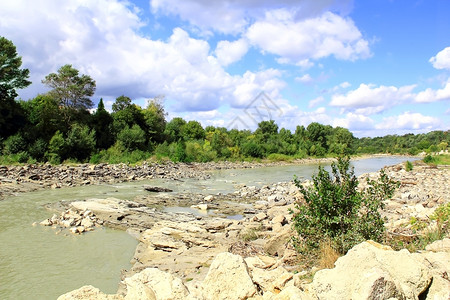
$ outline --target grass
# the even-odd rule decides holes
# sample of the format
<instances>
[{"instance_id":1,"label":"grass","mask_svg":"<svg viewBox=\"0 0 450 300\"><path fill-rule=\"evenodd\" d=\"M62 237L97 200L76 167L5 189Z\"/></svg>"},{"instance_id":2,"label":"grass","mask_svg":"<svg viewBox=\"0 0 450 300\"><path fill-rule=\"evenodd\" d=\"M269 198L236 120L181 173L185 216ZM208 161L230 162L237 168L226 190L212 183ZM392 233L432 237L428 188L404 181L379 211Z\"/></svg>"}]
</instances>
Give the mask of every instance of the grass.
<instances>
[{"instance_id":1,"label":"grass","mask_svg":"<svg viewBox=\"0 0 450 300\"><path fill-rule=\"evenodd\" d=\"M437 165L450 165L450 154L441 154L437 155L433 155L435 156L427 155L423 160L424 162L428 164Z\"/></svg>"},{"instance_id":2,"label":"grass","mask_svg":"<svg viewBox=\"0 0 450 300\"><path fill-rule=\"evenodd\" d=\"M320 269L329 269L333 268L336 261L341 255L341 254L332 247L332 243L329 241L324 241L320 244L319 251L319 257L318 264Z\"/></svg>"}]
</instances>

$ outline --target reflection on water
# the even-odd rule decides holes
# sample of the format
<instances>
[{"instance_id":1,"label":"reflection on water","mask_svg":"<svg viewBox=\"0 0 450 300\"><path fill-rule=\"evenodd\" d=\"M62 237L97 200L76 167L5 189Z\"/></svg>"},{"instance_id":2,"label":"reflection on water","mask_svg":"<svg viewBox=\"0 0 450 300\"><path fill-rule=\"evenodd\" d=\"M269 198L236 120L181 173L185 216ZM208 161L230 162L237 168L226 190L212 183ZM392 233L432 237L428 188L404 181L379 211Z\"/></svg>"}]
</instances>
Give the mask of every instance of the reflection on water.
<instances>
[{"instance_id":1,"label":"reflection on water","mask_svg":"<svg viewBox=\"0 0 450 300\"><path fill-rule=\"evenodd\" d=\"M310 178L317 170L317 164L267 167L251 169L211 171L211 179L202 181L187 179L183 181L163 180L162 179L111 185L91 186L42 191L23 194L0 202L0 299L54 299L66 292L88 284L94 285L107 293L116 293L121 268L130 268L129 263L137 243L134 239L123 231L100 229L80 236L57 234L55 229L40 226L32 227L31 223L51 217L52 213L43 208L43 204L64 200L78 200L95 197L100 198L112 197L131 200L137 195L147 194L142 185L149 184L170 188L177 192L185 192L211 194L232 192L241 184L258 186L283 181L292 180L294 174L301 178ZM391 165L413 159L404 157L378 157L353 162L356 174L376 171L386 165ZM202 211L191 208L178 208L196 215L202 215ZM241 219L241 215L227 217L233 219ZM166 211L176 212L176 208L166 208Z\"/></svg>"}]
</instances>

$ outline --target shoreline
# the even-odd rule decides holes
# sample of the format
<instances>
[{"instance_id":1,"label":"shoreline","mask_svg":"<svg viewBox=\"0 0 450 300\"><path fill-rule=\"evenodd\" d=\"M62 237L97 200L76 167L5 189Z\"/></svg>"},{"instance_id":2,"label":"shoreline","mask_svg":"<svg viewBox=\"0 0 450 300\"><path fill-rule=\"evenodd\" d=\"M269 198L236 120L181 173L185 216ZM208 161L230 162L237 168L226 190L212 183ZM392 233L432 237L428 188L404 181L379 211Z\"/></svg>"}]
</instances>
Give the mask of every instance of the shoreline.
<instances>
[{"instance_id":1,"label":"shoreline","mask_svg":"<svg viewBox=\"0 0 450 300\"><path fill-rule=\"evenodd\" d=\"M137 181L157 178L179 180L185 178L208 179L207 171L233 169L242 169L278 166L331 163L336 158L306 158L304 159L296 159L288 161L236 162L223 161L200 163L196 162L192 163L158 163L144 162L138 165L116 164L108 164L104 163L98 164L60 165L41 164L0 166L0 202L11 196L16 196L22 193L46 189L52 189L88 185L96 185L106 183L117 183ZM358 160L379 157L411 157L404 155L376 154L372 155L354 156L350 160Z\"/></svg>"}]
</instances>

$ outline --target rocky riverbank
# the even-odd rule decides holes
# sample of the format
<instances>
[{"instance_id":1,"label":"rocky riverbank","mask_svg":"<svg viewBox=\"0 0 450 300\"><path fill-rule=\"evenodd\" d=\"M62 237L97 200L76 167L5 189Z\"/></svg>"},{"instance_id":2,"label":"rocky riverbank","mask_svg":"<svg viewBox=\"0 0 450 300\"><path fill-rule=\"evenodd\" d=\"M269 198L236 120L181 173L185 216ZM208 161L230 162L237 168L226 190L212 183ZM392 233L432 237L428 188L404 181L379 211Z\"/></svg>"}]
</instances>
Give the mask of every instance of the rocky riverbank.
<instances>
[{"instance_id":1,"label":"rocky riverbank","mask_svg":"<svg viewBox=\"0 0 450 300\"><path fill-rule=\"evenodd\" d=\"M133 268L123 273L120 289L116 295L105 295L95 288L87 286L60 297L60 299L276 299L446 299L450 296L450 282L447 277L450 272L450 240L445 240L428 248L427 252L411 254L406 250L396 251L372 242L367 242L354 247L348 254L337 261L334 269L317 272L311 284L306 278L310 270L303 270L298 263L298 256L288 241L292 235L289 210L302 195L291 181L259 187L241 186L236 192L226 195L204 195L163 193L137 197L131 201L115 199L90 199L63 204L61 208L75 210L82 216L88 211L105 225L126 229L140 241L131 264ZM408 173L402 164L386 168L387 174L402 183L393 198L385 201L386 207L382 214L387 218L386 226L389 232L401 234L411 225L410 218L427 219L439 205L450 202L448 190L450 175L450 169L417 164ZM165 206L189 207L189 211L177 212L164 211ZM363 189L365 177L377 177L376 173L363 175L360 181Z\"/></svg>"},{"instance_id":2,"label":"rocky riverbank","mask_svg":"<svg viewBox=\"0 0 450 300\"><path fill-rule=\"evenodd\" d=\"M103 183L115 183L135 181L158 178L177 180L185 178L193 178L201 180L209 178L210 175L204 171L231 169L256 168L260 167L293 164L307 164L325 162L331 161L333 159L304 159L287 162L268 162L264 163L246 162L219 162L197 163L176 163L169 162L162 164L145 162L139 165L132 166L124 164L101 164L93 165L89 164L73 165L61 165L39 164L12 166L0 166L0 201L9 196L25 192L48 188L55 188L102 184Z\"/></svg>"}]
</instances>

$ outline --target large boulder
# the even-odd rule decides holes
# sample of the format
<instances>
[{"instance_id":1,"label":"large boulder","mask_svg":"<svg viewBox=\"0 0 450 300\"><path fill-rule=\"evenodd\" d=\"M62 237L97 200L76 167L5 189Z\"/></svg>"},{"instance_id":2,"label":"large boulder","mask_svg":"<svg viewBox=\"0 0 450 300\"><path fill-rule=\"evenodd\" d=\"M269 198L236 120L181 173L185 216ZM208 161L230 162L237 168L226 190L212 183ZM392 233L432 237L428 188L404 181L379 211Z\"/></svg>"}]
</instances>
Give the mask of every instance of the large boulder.
<instances>
[{"instance_id":1,"label":"large boulder","mask_svg":"<svg viewBox=\"0 0 450 300\"><path fill-rule=\"evenodd\" d=\"M317 272L312 283L312 289L315 293L318 299L387 299L391 298L404 299L419 299L419 296L426 293L432 281L432 275L426 266L419 261L410 253L405 249L399 251L395 251L387 247L371 241L367 241L360 244L354 247L344 256L338 259L333 269L325 269Z\"/></svg>"},{"instance_id":2,"label":"large boulder","mask_svg":"<svg viewBox=\"0 0 450 300\"><path fill-rule=\"evenodd\" d=\"M217 300L222 299L246 299L252 296L256 293L256 289L248 272L247 265L241 256L226 252L218 254L212 263L209 271L203 282L203 295L205 299Z\"/></svg>"},{"instance_id":3,"label":"large boulder","mask_svg":"<svg viewBox=\"0 0 450 300\"><path fill-rule=\"evenodd\" d=\"M450 252L426 252L422 253L415 253L414 256L418 261L420 261L429 268L433 276L432 284L426 294L427 298L425 299L450 299L450 282L449 278L450 270Z\"/></svg>"},{"instance_id":4,"label":"large boulder","mask_svg":"<svg viewBox=\"0 0 450 300\"><path fill-rule=\"evenodd\" d=\"M119 295L109 295L105 294L98 289L90 285L88 285L64 294L57 298L57 300L89 300L93 299L100 300L123 300L123 297Z\"/></svg>"},{"instance_id":5,"label":"large boulder","mask_svg":"<svg viewBox=\"0 0 450 300\"><path fill-rule=\"evenodd\" d=\"M146 299L171 300L184 299L188 296L189 292L180 279L175 277L168 273L161 271L156 268L148 268L130 277L125 279L124 281L126 285L127 293L124 300L148 300Z\"/></svg>"}]
</instances>

